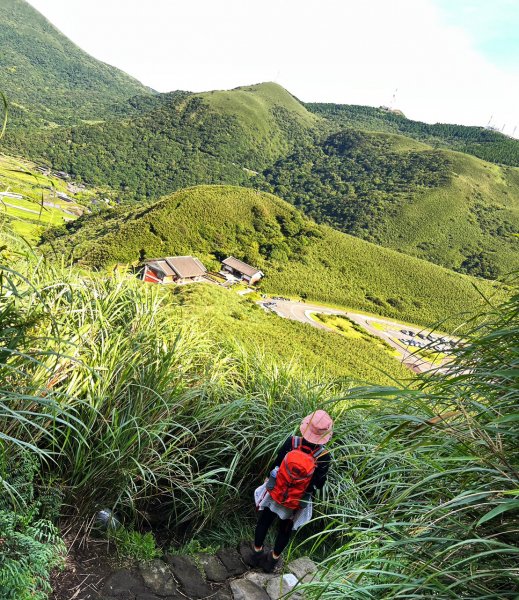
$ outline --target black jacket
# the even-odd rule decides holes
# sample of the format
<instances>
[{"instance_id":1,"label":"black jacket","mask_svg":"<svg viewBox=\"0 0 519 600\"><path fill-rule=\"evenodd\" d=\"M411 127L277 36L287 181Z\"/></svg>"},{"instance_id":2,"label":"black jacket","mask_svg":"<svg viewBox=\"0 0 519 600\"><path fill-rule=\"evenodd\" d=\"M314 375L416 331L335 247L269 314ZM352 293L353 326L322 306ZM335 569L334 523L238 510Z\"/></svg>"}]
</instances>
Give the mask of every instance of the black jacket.
<instances>
[{"instance_id":1,"label":"black jacket","mask_svg":"<svg viewBox=\"0 0 519 600\"><path fill-rule=\"evenodd\" d=\"M317 457L317 466L307 491L313 492L317 489L322 489L326 481L327 475L331 460L330 454L328 452ZM280 466L286 454L292 450L292 435L285 442L278 452L276 459L270 470ZM309 447L313 450L319 448L321 445L310 443L303 439L303 444Z\"/></svg>"}]
</instances>

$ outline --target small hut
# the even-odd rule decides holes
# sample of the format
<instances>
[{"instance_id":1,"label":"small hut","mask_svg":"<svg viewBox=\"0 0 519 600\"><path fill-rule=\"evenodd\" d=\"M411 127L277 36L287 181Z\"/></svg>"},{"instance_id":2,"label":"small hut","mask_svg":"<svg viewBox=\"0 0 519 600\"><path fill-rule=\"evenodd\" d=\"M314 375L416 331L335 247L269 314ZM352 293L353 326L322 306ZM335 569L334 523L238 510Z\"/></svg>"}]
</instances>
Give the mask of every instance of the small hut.
<instances>
[{"instance_id":1,"label":"small hut","mask_svg":"<svg viewBox=\"0 0 519 600\"><path fill-rule=\"evenodd\" d=\"M147 282L163 284L180 283L185 283L199 281L204 277L207 271L205 267L198 259L191 256L178 256L176 257L168 257L155 259L151 259L145 262L142 274L142 279Z\"/></svg>"},{"instance_id":2,"label":"small hut","mask_svg":"<svg viewBox=\"0 0 519 600\"><path fill-rule=\"evenodd\" d=\"M262 271L236 258L231 256L222 261L222 271L230 273L234 276L245 281L251 285L260 280L264 275Z\"/></svg>"}]
</instances>

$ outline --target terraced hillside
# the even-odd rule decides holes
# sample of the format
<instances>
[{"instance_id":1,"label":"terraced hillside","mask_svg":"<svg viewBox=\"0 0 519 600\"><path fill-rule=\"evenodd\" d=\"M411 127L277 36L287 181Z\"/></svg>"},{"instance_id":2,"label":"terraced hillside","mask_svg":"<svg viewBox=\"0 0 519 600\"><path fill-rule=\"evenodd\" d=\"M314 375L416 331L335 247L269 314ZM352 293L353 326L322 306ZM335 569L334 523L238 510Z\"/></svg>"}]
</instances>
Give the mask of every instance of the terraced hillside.
<instances>
[{"instance_id":1,"label":"terraced hillside","mask_svg":"<svg viewBox=\"0 0 519 600\"><path fill-rule=\"evenodd\" d=\"M218 268L219 260L227 255L233 255L259 267L267 274L261 287L266 291L348 306L425 325L452 316L471 310L482 301L475 285L485 294L492 295L498 288L497 284L467 277L415 258L367 242L312 222L290 205L277 197L253 190L227 186L200 186L180 191L146 207L132 208L80 219L55 232L44 250L72 257L83 265L100 268L119 263L137 263L142 259L160 256L195 254L210 268ZM450 325L461 320L458 316Z\"/></svg>"},{"instance_id":2,"label":"terraced hillside","mask_svg":"<svg viewBox=\"0 0 519 600\"><path fill-rule=\"evenodd\" d=\"M0 154L0 217L2 221L8 221L10 228L30 242L37 242L42 232L51 227L58 226L75 219L86 211L92 201L95 202L100 191L76 186L71 182L63 179L50 172L41 173L35 164L6 155Z\"/></svg>"}]
</instances>

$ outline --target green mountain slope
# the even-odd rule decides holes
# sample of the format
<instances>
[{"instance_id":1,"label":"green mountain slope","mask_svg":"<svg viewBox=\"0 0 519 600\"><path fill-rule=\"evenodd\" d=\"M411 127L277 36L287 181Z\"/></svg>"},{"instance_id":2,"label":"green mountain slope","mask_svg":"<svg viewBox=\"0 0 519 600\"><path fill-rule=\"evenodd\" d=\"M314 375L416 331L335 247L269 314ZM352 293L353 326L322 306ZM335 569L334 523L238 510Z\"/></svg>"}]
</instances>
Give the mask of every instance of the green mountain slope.
<instances>
[{"instance_id":1,"label":"green mountain slope","mask_svg":"<svg viewBox=\"0 0 519 600\"><path fill-rule=\"evenodd\" d=\"M202 323L207 336L214 340L220 347L226 343L230 348L239 345L252 355L260 351L273 363L286 364L295 363L308 373L315 371L333 377L349 376L359 380L385 385L393 383L391 379L410 380L414 375L395 358L391 348L368 334L348 338L311 327L305 324L280 318L272 313L265 313L255 303L221 287L203 284L173 287L173 303L178 303L183 312L183 319L193 323L193 329Z\"/></svg>"},{"instance_id":2,"label":"green mountain slope","mask_svg":"<svg viewBox=\"0 0 519 600\"><path fill-rule=\"evenodd\" d=\"M137 81L121 71L95 59L84 52L63 35L38 12L23 0L3 0L0 4L0 89L10 101L11 125L39 125L76 122L80 119L101 119L109 106L137 94L147 94L151 92Z\"/></svg>"},{"instance_id":3,"label":"green mountain slope","mask_svg":"<svg viewBox=\"0 0 519 600\"><path fill-rule=\"evenodd\" d=\"M390 134L362 133L351 129L329 136L322 143L299 148L291 155L278 161L272 168L265 171L263 188L295 204L320 222L325 222L340 230L459 271L493 279L519 268L519 169L493 165L462 153L433 149L429 146L402 136Z\"/></svg>"},{"instance_id":4,"label":"green mountain slope","mask_svg":"<svg viewBox=\"0 0 519 600\"><path fill-rule=\"evenodd\" d=\"M471 154L488 161L514 166L519 166L519 140L511 138L497 131L478 127L449 124L429 124L408 119L401 113L385 109L366 106L325 103L308 103L304 106L317 115L327 119L336 129L353 128L368 131L395 133L400 133L435 146L449 148Z\"/></svg>"},{"instance_id":5,"label":"green mountain slope","mask_svg":"<svg viewBox=\"0 0 519 600\"><path fill-rule=\"evenodd\" d=\"M152 99L140 96L118 106L120 113L133 113L129 117L73 127L27 133L23 132L8 133L6 143L13 151L49 163L55 168L69 172L76 178L97 185L108 185L119 191L125 199L155 199L167 193L186 186L202 183L244 183L256 170L262 170L293 149L298 144L311 142L318 119L312 115L285 90L275 84L263 84L229 91L200 94L181 92L160 95Z\"/></svg>"},{"instance_id":6,"label":"green mountain slope","mask_svg":"<svg viewBox=\"0 0 519 600\"><path fill-rule=\"evenodd\" d=\"M157 256L195 254L210 268L218 268L218 259L231 254L260 267L266 275L261 288L267 291L353 307L422 324L426 324L473 309L482 300L474 284L486 295L491 295L497 288L496 284L463 276L434 265L315 224L286 202L274 196L243 188L224 186L201 186L178 192L146 207L125 209L80 219L47 238L46 251L57 256L65 255L91 267L102 267L120 263L136 263L140 260Z\"/></svg>"}]
</instances>

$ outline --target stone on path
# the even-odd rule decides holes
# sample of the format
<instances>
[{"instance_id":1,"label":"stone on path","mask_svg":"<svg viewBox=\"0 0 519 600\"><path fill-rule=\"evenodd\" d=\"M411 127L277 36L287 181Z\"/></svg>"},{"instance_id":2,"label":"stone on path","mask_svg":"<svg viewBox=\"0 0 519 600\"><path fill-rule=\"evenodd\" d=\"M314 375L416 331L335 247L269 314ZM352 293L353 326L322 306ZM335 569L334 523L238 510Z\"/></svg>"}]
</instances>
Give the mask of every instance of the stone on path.
<instances>
[{"instance_id":1,"label":"stone on path","mask_svg":"<svg viewBox=\"0 0 519 600\"><path fill-rule=\"evenodd\" d=\"M271 600L278 600L293 589L298 584L298 579L292 574L284 574L286 575L278 576L269 580L267 584L267 593ZM301 598L301 594L293 594L290 598L296 599Z\"/></svg>"},{"instance_id":2,"label":"stone on path","mask_svg":"<svg viewBox=\"0 0 519 600\"><path fill-rule=\"evenodd\" d=\"M126 597L132 600L137 592L144 592L144 586L141 580L133 573L127 569L121 569L111 574L105 581L102 591L102 595L122 598Z\"/></svg>"},{"instance_id":3,"label":"stone on path","mask_svg":"<svg viewBox=\"0 0 519 600\"><path fill-rule=\"evenodd\" d=\"M278 576L273 573L265 573L253 571L244 574L244 579L248 580L254 583L260 587L265 588L269 580L270 580Z\"/></svg>"},{"instance_id":4,"label":"stone on path","mask_svg":"<svg viewBox=\"0 0 519 600\"><path fill-rule=\"evenodd\" d=\"M167 555L166 559L176 579L181 583L184 592L187 597L194 600L208 596L213 592L200 573L193 559L188 556L182 555Z\"/></svg>"},{"instance_id":5,"label":"stone on path","mask_svg":"<svg viewBox=\"0 0 519 600\"><path fill-rule=\"evenodd\" d=\"M228 572L228 576L237 576L242 574L248 570L246 565L242 561L240 556L236 550L232 548L223 548L217 551L217 556L223 564Z\"/></svg>"},{"instance_id":6,"label":"stone on path","mask_svg":"<svg viewBox=\"0 0 519 600\"><path fill-rule=\"evenodd\" d=\"M204 570L207 580L214 582L223 582L229 577L226 569L220 560L216 556L209 554L202 553L198 555L198 559Z\"/></svg>"},{"instance_id":7,"label":"stone on path","mask_svg":"<svg viewBox=\"0 0 519 600\"><path fill-rule=\"evenodd\" d=\"M270 600L269 596L265 590L254 583L246 579L233 580L230 585L233 596L233 600Z\"/></svg>"},{"instance_id":8,"label":"stone on path","mask_svg":"<svg viewBox=\"0 0 519 600\"><path fill-rule=\"evenodd\" d=\"M212 595L210 600L233 600L233 596L229 588L220 588L213 597Z\"/></svg>"},{"instance_id":9,"label":"stone on path","mask_svg":"<svg viewBox=\"0 0 519 600\"><path fill-rule=\"evenodd\" d=\"M294 560L287 564L287 569L290 573L294 574L299 581L303 583L306 583L313 580L317 571L317 566L310 558L305 556Z\"/></svg>"},{"instance_id":10,"label":"stone on path","mask_svg":"<svg viewBox=\"0 0 519 600\"><path fill-rule=\"evenodd\" d=\"M161 560L156 559L147 563L140 563L139 568L145 584L151 591L159 596L171 596L174 598L180 598L176 585L169 567Z\"/></svg>"}]
</instances>

